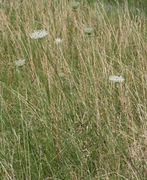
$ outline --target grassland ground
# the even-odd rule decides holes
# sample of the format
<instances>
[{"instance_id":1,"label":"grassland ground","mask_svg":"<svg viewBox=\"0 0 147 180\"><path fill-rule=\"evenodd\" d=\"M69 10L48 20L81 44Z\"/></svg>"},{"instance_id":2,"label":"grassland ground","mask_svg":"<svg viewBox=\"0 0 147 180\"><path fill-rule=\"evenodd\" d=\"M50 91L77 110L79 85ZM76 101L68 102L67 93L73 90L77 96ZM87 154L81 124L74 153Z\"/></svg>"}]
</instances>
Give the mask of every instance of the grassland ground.
<instances>
[{"instance_id":1,"label":"grassland ground","mask_svg":"<svg viewBox=\"0 0 147 180\"><path fill-rule=\"evenodd\" d=\"M31 0L26 0L22 1L0 1L0 179L25 179L29 180L44 179L62 180L68 179L79 180L110 179L115 180L128 179L145 180L147 176L147 88L147 21L145 1L125 1L120 4L108 1L79 1L79 6L73 10L71 3L67 0L56 0L52 1L44 0L39 1ZM45 37L38 39L31 38L30 33L42 29L47 32ZM114 82L109 80L111 75L119 76L124 78L124 82Z\"/></svg>"}]
</instances>

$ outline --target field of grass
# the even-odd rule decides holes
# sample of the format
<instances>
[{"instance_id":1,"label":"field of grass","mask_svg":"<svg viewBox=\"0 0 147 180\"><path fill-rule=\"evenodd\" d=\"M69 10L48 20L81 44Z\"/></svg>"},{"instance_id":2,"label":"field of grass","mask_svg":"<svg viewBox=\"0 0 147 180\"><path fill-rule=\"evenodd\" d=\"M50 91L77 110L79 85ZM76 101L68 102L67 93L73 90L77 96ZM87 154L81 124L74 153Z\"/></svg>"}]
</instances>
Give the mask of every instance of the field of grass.
<instances>
[{"instance_id":1,"label":"field of grass","mask_svg":"<svg viewBox=\"0 0 147 180\"><path fill-rule=\"evenodd\" d=\"M127 179L144 180L147 178L147 62L147 21L145 1L131 1L119 4L111 1L99 1L81 0L78 8L73 11L71 1L65 0L22 0L9 1L1 0L0 3L0 180L71 180L106 180L110 179L115 180ZM42 39L31 39L30 33L40 29L45 29L49 34ZM122 76L125 80L122 82L115 82L108 80L111 75ZM25 59L25 64L19 68L16 64L16 60ZM84 30L88 27L93 28L93 32L89 35ZM55 38L60 38L61 42L57 44Z\"/></svg>"}]
</instances>

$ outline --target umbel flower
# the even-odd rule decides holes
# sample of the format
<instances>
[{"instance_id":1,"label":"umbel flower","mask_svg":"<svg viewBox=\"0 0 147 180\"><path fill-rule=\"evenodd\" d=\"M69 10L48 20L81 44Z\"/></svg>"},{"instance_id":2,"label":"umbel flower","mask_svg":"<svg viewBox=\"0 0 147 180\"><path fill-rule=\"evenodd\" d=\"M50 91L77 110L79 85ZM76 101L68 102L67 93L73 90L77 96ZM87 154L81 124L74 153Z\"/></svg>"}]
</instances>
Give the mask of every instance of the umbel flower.
<instances>
[{"instance_id":1,"label":"umbel flower","mask_svg":"<svg viewBox=\"0 0 147 180\"><path fill-rule=\"evenodd\" d=\"M109 75L109 80L115 82L122 83L124 81L124 77L120 76L111 75L110 77Z\"/></svg>"},{"instance_id":2,"label":"umbel flower","mask_svg":"<svg viewBox=\"0 0 147 180\"><path fill-rule=\"evenodd\" d=\"M75 11L77 10L80 4L81 3L75 1L71 3L72 10Z\"/></svg>"},{"instance_id":3,"label":"umbel flower","mask_svg":"<svg viewBox=\"0 0 147 180\"><path fill-rule=\"evenodd\" d=\"M56 46L57 45L61 44L62 40L61 38L56 38L55 41Z\"/></svg>"},{"instance_id":4,"label":"umbel flower","mask_svg":"<svg viewBox=\"0 0 147 180\"><path fill-rule=\"evenodd\" d=\"M48 32L46 30L42 29L40 30L38 30L31 33L30 34L31 39L40 39L48 35Z\"/></svg>"},{"instance_id":5,"label":"umbel flower","mask_svg":"<svg viewBox=\"0 0 147 180\"><path fill-rule=\"evenodd\" d=\"M94 31L92 27L86 27L84 30L85 33L89 35L91 35L95 32Z\"/></svg>"},{"instance_id":6,"label":"umbel flower","mask_svg":"<svg viewBox=\"0 0 147 180\"><path fill-rule=\"evenodd\" d=\"M16 60L15 63L16 66L19 67L23 66L25 63L25 59L18 59L20 60Z\"/></svg>"}]
</instances>

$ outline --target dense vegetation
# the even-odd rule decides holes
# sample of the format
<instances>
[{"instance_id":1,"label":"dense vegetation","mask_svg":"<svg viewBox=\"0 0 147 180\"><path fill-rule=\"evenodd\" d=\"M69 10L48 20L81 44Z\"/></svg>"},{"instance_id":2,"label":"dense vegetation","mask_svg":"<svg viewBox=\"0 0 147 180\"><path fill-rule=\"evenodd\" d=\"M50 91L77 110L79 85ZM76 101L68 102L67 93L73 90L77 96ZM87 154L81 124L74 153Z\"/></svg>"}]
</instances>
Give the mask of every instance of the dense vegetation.
<instances>
[{"instance_id":1,"label":"dense vegetation","mask_svg":"<svg viewBox=\"0 0 147 180\"><path fill-rule=\"evenodd\" d=\"M0 179L41 179L68 179L78 180L103 179L136 179L145 180L147 176L146 172L147 166L147 50L147 39L146 24L147 12L145 0L120 1L110 0L99 1L93 0L81 0L79 6L73 10L71 1L65 0L56 0L52 1L44 0L36 1L38 0L8 1L2 0L0 3ZM46 29L48 35L41 39L30 39L30 33L39 29ZM124 77L124 82L114 82L109 80L110 75L115 75ZM16 60L25 58L25 63L22 67L17 67ZM93 29L93 33L87 33L84 29L88 27Z\"/></svg>"}]
</instances>

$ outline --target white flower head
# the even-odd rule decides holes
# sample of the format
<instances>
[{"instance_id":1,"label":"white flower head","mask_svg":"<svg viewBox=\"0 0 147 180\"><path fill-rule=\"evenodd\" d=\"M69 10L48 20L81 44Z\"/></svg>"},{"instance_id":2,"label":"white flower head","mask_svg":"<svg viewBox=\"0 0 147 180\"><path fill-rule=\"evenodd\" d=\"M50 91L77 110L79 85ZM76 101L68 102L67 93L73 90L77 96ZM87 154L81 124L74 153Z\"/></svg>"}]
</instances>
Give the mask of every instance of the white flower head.
<instances>
[{"instance_id":1,"label":"white flower head","mask_svg":"<svg viewBox=\"0 0 147 180\"><path fill-rule=\"evenodd\" d=\"M92 27L86 27L84 30L85 33L89 35L92 35L94 31Z\"/></svg>"},{"instance_id":2,"label":"white flower head","mask_svg":"<svg viewBox=\"0 0 147 180\"><path fill-rule=\"evenodd\" d=\"M16 60L15 63L16 66L19 67L23 66L25 63L25 59L18 59L20 60Z\"/></svg>"},{"instance_id":3,"label":"white flower head","mask_svg":"<svg viewBox=\"0 0 147 180\"><path fill-rule=\"evenodd\" d=\"M80 4L81 3L75 1L71 3L72 10L75 11L77 10Z\"/></svg>"},{"instance_id":4,"label":"white flower head","mask_svg":"<svg viewBox=\"0 0 147 180\"><path fill-rule=\"evenodd\" d=\"M46 30L42 29L40 30L38 30L31 33L30 34L31 39L40 39L48 35L48 32Z\"/></svg>"},{"instance_id":5,"label":"white flower head","mask_svg":"<svg viewBox=\"0 0 147 180\"><path fill-rule=\"evenodd\" d=\"M124 77L120 76L116 76L112 75L108 77L110 78L109 79L110 81L122 83L124 81Z\"/></svg>"},{"instance_id":6,"label":"white flower head","mask_svg":"<svg viewBox=\"0 0 147 180\"><path fill-rule=\"evenodd\" d=\"M62 40L63 39L57 38L55 40L56 45L57 45L61 44Z\"/></svg>"}]
</instances>

